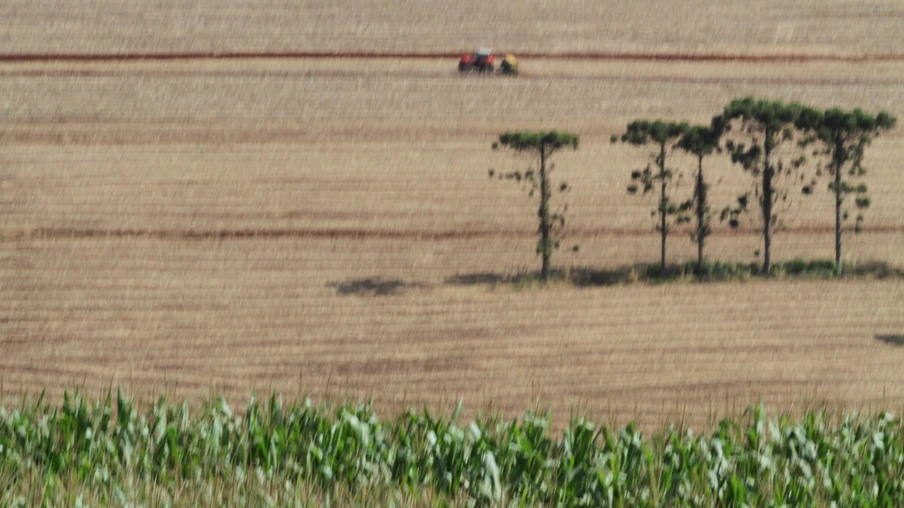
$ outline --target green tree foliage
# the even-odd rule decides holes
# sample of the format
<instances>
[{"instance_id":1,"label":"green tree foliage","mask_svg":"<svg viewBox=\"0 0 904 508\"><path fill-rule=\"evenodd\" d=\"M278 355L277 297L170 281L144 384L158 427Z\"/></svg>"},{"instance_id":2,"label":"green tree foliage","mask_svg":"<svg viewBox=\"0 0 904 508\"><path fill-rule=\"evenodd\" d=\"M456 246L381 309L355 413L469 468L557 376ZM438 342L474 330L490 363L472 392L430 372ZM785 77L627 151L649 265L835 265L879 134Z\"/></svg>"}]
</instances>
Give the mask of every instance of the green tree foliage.
<instances>
[{"instance_id":1,"label":"green tree foliage","mask_svg":"<svg viewBox=\"0 0 904 508\"><path fill-rule=\"evenodd\" d=\"M778 186L778 178L789 177L793 171L801 167L805 159L801 156L791 158L786 165L787 150L782 152L782 145L791 144L797 134L796 124L799 120L804 107L796 103L786 104L776 101L756 100L748 97L734 100L724 109L722 114L713 119L713 130L723 136L727 136L734 127L737 139L730 137L725 144L733 162L739 165L757 179L753 190L762 213L763 241L763 273L769 274L771 267L771 245L773 230L778 220L776 205L788 199L787 190ZM730 224L735 228L738 224L738 215L745 211L749 202L749 193L739 197L737 207L723 209L721 219L730 218Z\"/></svg>"},{"instance_id":2,"label":"green tree foliage","mask_svg":"<svg viewBox=\"0 0 904 508\"><path fill-rule=\"evenodd\" d=\"M550 212L550 203L552 196L552 184L549 177L554 167L550 164L552 156L563 148L577 149L580 139L576 134L565 132L549 131L525 132L507 132L499 136L498 142L493 144L493 149L506 148L519 152L535 155L539 158L539 171L529 169L523 172L517 171L500 175L499 177L529 184L531 196L539 189L540 201L538 212L540 238L537 245L537 253L542 257L541 276L544 281L548 281L550 277L550 266L552 251L559 247L561 233L565 225L565 214L567 206L556 212ZM568 184L563 182L559 186L560 193L568 190ZM491 169L490 175L491 179L495 173Z\"/></svg>"},{"instance_id":3,"label":"green tree foliage","mask_svg":"<svg viewBox=\"0 0 904 508\"><path fill-rule=\"evenodd\" d=\"M703 159L719 149L719 134L707 126L692 126L684 133L677 144L678 148L696 157L698 162L692 201L693 212L697 222L691 233L691 238L697 245L697 262L695 270L698 276L703 273L703 253L705 240L711 233L711 221L710 204L708 200L708 194L709 184L705 181L703 166Z\"/></svg>"},{"instance_id":4,"label":"green tree foliage","mask_svg":"<svg viewBox=\"0 0 904 508\"><path fill-rule=\"evenodd\" d=\"M828 158L826 168L832 179L828 187L835 197L835 256L836 270L840 270L842 265L842 221L847 218L848 212L843 210L845 198L851 194L855 194L855 204L858 209L866 209L870 204L866 184L857 184L851 179L865 175L866 171L862 163L866 147L883 131L891 130L896 125L896 118L883 111L876 115L869 114L859 109L848 111L835 108L824 111L807 108L802 111L796 126L811 135L803 141L804 146L813 141L817 147L812 154ZM856 220L855 231L859 233L863 220L863 213L858 213ZM812 193L816 180L803 187L803 192L807 194ZM846 174L850 179L845 179Z\"/></svg>"},{"instance_id":5,"label":"green tree foliage","mask_svg":"<svg viewBox=\"0 0 904 508\"><path fill-rule=\"evenodd\" d=\"M688 124L660 121L636 120L628 125L621 137L621 141L637 146L655 145L656 149L651 155L651 161L656 167L655 172L649 163L645 169L632 171L631 176L633 182L628 188L629 193L636 194L640 185L644 195L659 187L659 203L653 214L659 216L656 228L661 236L661 253L660 268L664 273L666 266L666 242L669 231L668 216L676 216L679 224L690 220L685 214L691 206L691 202L672 203L669 196L670 184L675 181L675 171L667 166L667 154L689 129ZM610 140L614 142L618 139L614 135Z\"/></svg>"}]
</instances>

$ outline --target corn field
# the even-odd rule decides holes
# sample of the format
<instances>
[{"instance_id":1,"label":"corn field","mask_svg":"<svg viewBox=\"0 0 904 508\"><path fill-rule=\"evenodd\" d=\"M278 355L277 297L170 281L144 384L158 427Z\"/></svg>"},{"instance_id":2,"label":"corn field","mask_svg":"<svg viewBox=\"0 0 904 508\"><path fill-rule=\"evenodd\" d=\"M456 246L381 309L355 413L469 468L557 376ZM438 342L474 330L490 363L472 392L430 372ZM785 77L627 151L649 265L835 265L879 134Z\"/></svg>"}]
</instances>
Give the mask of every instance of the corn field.
<instances>
[{"instance_id":1,"label":"corn field","mask_svg":"<svg viewBox=\"0 0 904 508\"><path fill-rule=\"evenodd\" d=\"M762 406L752 407L738 420L723 420L714 432L704 435L672 426L645 438L632 423L619 431L574 418L558 438L549 434L550 416L528 413L511 421L489 418L458 425L461 403L449 418L411 411L390 420L381 420L369 405L315 406L308 400L286 406L275 394L263 404L252 398L241 415L233 411L222 397L208 401L194 415L188 403L170 404L161 399L141 414L121 391L99 401L65 393L61 407L26 401L18 408L0 408L0 503L4 506L70 505L220 505L285 506L338 504L510 506L679 506L722 505L726 506L901 505L904 501L904 430L899 419L887 413L869 419L850 415L835 418L824 412L808 412L799 421L787 416L768 417Z\"/></svg>"}]
</instances>

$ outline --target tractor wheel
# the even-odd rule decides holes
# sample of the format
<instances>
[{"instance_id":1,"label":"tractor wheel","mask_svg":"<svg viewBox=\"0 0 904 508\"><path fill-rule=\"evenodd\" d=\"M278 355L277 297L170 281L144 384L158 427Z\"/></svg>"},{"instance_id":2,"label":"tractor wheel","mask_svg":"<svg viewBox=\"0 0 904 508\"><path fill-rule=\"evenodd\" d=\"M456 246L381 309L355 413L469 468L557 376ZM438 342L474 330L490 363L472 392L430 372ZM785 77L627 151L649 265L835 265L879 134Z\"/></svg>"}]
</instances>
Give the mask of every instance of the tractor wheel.
<instances>
[{"instance_id":1,"label":"tractor wheel","mask_svg":"<svg viewBox=\"0 0 904 508\"><path fill-rule=\"evenodd\" d=\"M491 74L494 72L494 68L493 64L487 64L485 65L480 67L480 72L483 73Z\"/></svg>"}]
</instances>

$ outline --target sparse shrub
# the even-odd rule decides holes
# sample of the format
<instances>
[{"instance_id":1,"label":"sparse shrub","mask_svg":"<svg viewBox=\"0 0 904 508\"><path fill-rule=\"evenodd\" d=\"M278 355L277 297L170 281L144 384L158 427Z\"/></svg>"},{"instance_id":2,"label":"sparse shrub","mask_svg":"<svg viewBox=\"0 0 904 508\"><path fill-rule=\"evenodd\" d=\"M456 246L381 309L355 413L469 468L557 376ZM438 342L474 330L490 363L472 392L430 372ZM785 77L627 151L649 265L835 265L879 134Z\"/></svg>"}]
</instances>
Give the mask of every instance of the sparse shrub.
<instances>
[{"instance_id":1,"label":"sparse shrub","mask_svg":"<svg viewBox=\"0 0 904 508\"><path fill-rule=\"evenodd\" d=\"M806 261L802 259L795 259L781 264L781 270L787 274L798 275L804 273L807 269L808 265Z\"/></svg>"}]
</instances>

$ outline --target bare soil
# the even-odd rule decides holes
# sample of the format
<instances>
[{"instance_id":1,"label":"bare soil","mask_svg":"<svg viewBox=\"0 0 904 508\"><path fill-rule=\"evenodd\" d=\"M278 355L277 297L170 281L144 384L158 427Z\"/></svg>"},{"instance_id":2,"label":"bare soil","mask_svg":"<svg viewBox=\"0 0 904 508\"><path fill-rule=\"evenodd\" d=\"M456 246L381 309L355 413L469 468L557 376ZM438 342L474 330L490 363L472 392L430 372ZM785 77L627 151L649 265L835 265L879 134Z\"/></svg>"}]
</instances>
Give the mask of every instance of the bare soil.
<instances>
[{"instance_id":1,"label":"bare soil","mask_svg":"<svg viewBox=\"0 0 904 508\"><path fill-rule=\"evenodd\" d=\"M489 149L500 132L515 129L564 129L582 135L579 150L558 154L554 176L571 184L567 245L580 244L578 253L557 252L553 263L560 269L613 269L658 259L658 238L649 215L656 203L626 193L630 171L648 164L646 151L608 142L634 118L663 118L705 123L733 98L744 95L897 114L904 95L901 6L896 2L798 4L774 2L750 22L742 8L692 0L641 9L626 1L604 10L583 5L553 9L544 1L515 10L492 6L488 20L463 25L458 10L413 1L339 9L335 3L230 3L216 13L170 1L134 12L115 3L93 0L66 4L31 2L0 6L16 19L5 50L10 55L82 55L86 58L30 58L0 62L0 399L7 402L46 387L54 398L68 385L95 393L117 384L149 399L161 393L198 400L216 391L238 399L272 390L324 399L371 397L385 411L426 403L442 409L461 398L471 410L496 410L509 417L534 406L553 409L560 425L571 408L619 423L635 417L648 426L679 418L698 427L760 400L778 411L815 405L864 410L904 407L901 336L904 332L904 283L897 279L748 281L739 283L520 288L499 281L535 269L535 206L523 188L487 178L487 172L527 168L532 160ZM866 161L872 199L863 234L845 236L846 260L904 265L903 129L875 140ZM832 257L832 199L822 183L813 197L801 197L799 181L785 181L791 199L782 205L774 259ZM455 53L490 38L493 45L527 56L517 79L457 75L454 57L374 58L375 53ZM760 241L753 214L735 232L718 223L706 253L713 260L755 262ZM706 162L716 210L750 187L751 179L720 156ZM687 232L676 232L668 246L674 263L694 258ZM372 53L362 58L277 57L279 52ZM88 59L89 55L184 54L179 58ZM688 180L693 160L674 157Z\"/></svg>"}]
</instances>

